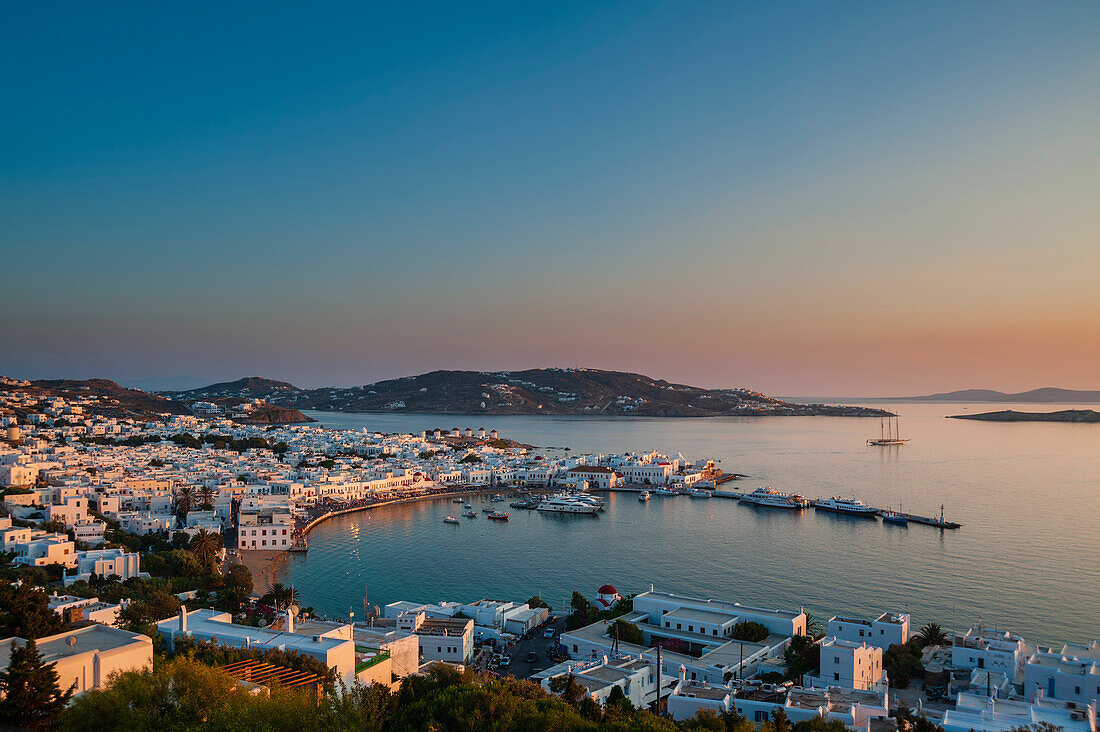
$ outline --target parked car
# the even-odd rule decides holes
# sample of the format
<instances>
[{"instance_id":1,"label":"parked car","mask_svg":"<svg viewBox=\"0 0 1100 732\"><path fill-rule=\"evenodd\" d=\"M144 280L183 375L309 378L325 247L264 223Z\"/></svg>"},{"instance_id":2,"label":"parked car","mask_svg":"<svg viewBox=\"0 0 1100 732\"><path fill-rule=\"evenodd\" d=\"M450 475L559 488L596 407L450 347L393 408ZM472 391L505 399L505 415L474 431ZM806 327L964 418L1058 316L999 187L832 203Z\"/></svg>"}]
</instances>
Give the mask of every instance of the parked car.
<instances>
[{"instance_id":1,"label":"parked car","mask_svg":"<svg viewBox=\"0 0 1100 732\"><path fill-rule=\"evenodd\" d=\"M510 665L512 659L510 655L503 655L500 660L500 666L506 666Z\"/></svg>"},{"instance_id":2,"label":"parked car","mask_svg":"<svg viewBox=\"0 0 1100 732\"><path fill-rule=\"evenodd\" d=\"M543 634L543 637L547 639L551 639L554 637L555 633L552 628L548 628Z\"/></svg>"}]
</instances>

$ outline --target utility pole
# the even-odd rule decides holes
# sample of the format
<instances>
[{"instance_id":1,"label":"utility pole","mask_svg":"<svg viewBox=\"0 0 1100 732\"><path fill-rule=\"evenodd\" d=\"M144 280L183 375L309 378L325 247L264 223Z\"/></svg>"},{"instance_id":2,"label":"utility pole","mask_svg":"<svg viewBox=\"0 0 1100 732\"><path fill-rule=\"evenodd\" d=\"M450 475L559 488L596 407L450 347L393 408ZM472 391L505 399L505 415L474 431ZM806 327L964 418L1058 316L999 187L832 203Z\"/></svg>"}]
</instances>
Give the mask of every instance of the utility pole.
<instances>
[{"instance_id":1,"label":"utility pole","mask_svg":"<svg viewBox=\"0 0 1100 732\"><path fill-rule=\"evenodd\" d=\"M661 647L661 645L658 642L657 647L657 667L656 671L657 689L656 714L659 717L663 715L661 710L663 688L662 679Z\"/></svg>"}]
</instances>

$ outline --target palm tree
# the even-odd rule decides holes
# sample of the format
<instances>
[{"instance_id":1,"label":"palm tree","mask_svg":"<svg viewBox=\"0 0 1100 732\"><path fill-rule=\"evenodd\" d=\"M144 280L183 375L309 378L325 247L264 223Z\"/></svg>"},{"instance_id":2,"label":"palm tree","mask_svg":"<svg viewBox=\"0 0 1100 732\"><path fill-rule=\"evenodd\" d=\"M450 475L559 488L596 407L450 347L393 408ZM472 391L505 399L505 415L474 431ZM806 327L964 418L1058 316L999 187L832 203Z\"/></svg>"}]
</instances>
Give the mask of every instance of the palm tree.
<instances>
[{"instance_id":1,"label":"palm tree","mask_svg":"<svg viewBox=\"0 0 1100 732\"><path fill-rule=\"evenodd\" d=\"M291 605L298 603L300 598L298 591L291 586L276 582L270 585L267 592L261 599L261 601L274 607L278 610L285 610Z\"/></svg>"},{"instance_id":2,"label":"palm tree","mask_svg":"<svg viewBox=\"0 0 1100 732\"><path fill-rule=\"evenodd\" d=\"M806 633L812 640L816 640L823 636L825 632L822 622L813 615L807 612L806 617Z\"/></svg>"},{"instance_id":3,"label":"palm tree","mask_svg":"<svg viewBox=\"0 0 1100 732\"><path fill-rule=\"evenodd\" d=\"M176 498L176 513L182 517L190 510L194 503L195 499L195 488L191 485L183 485L178 488Z\"/></svg>"},{"instance_id":4,"label":"palm tree","mask_svg":"<svg viewBox=\"0 0 1100 732\"><path fill-rule=\"evenodd\" d=\"M915 637L919 645L923 646L936 645L945 645L948 641L947 635L938 623L931 622L920 628Z\"/></svg>"},{"instance_id":5,"label":"palm tree","mask_svg":"<svg viewBox=\"0 0 1100 732\"><path fill-rule=\"evenodd\" d=\"M207 531L206 529L201 529L191 540L190 545L190 549L196 556L204 567L211 570L215 565L218 551L221 547L223 543L223 537L219 534Z\"/></svg>"},{"instance_id":6,"label":"palm tree","mask_svg":"<svg viewBox=\"0 0 1100 732\"><path fill-rule=\"evenodd\" d=\"M202 510L211 510L213 507L212 499L213 500L214 493L213 489L208 486L203 486L199 491L199 496L200 506Z\"/></svg>"}]
</instances>

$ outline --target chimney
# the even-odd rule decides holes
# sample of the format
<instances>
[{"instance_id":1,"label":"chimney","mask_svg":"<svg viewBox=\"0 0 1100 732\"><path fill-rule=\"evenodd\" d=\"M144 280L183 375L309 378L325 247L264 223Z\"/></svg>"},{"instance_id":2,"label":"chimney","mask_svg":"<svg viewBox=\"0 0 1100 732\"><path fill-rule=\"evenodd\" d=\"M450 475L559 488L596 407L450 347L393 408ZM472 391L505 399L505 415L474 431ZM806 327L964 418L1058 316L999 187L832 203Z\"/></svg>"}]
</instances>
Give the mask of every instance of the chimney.
<instances>
[{"instance_id":1,"label":"chimney","mask_svg":"<svg viewBox=\"0 0 1100 732\"><path fill-rule=\"evenodd\" d=\"M679 673L680 683L682 684L686 683L686 679L687 671L685 665L681 664L679 668Z\"/></svg>"},{"instance_id":2,"label":"chimney","mask_svg":"<svg viewBox=\"0 0 1100 732\"><path fill-rule=\"evenodd\" d=\"M287 619L287 623L286 632L291 633L295 632L294 626L294 622L295 608L289 607L286 612Z\"/></svg>"},{"instance_id":3,"label":"chimney","mask_svg":"<svg viewBox=\"0 0 1100 732\"><path fill-rule=\"evenodd\" d=\"M179 629L180 633L185 633L187 630L187 614L186 607L181 604L179 616Z\"/></svg>"}]
</instances>

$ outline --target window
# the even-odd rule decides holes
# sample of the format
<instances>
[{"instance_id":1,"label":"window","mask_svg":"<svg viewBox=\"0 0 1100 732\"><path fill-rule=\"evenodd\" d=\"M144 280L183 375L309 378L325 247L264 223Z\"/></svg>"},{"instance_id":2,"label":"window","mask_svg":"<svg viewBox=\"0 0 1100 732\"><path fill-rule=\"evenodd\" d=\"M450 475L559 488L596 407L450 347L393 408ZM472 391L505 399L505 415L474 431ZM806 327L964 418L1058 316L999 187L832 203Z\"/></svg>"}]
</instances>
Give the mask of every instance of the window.
<instances>
[{"instance_id":1,"label":"window","mask_svg":"<svg viewBox=\"0 0 1100 732\"><path fill-rule=\"evenodd\" d=\"M834 681L839 681L840 677L839 678L839 673L834 673L833 675Z\"/></svg>"}]
</instances>

